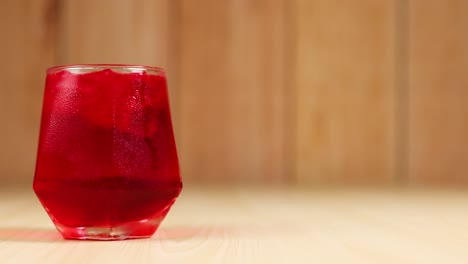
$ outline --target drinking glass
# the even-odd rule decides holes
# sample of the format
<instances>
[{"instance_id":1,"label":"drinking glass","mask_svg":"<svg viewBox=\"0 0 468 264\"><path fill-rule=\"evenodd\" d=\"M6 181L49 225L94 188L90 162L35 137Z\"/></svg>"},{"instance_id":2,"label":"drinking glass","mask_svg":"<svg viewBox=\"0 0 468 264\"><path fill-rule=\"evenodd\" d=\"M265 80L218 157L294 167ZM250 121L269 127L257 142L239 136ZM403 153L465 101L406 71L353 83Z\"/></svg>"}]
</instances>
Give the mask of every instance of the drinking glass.
<instances>
[{"instance_id":1,"label":"drinking glass","mask_svg":"<svg viewBox=\"0 0 468 264\"><path fill-rule=\"evenodd\" d=\"M152 236L166 215L182 189L182 185L170 113L165 71L159 68L135 65L116 65L96 64L94 65L72 65L49 68L47 72L36 166L33 189L51 219L64 238L69 239L116 240L132 238L143 238Z\"/></svg>"}]
</instances>

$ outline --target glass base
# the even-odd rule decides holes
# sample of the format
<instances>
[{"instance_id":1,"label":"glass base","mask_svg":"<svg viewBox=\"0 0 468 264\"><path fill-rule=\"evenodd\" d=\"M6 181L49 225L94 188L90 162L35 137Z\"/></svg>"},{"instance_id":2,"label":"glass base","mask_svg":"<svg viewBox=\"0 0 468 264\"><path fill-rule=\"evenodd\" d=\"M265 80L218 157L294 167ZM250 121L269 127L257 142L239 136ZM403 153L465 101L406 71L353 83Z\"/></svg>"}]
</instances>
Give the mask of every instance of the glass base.
<instances>
[{"instance_id":1,"label":"glass base","mask_svg":"<svg viewBox=\"0 0 468 264\"><path fill-rule=\"evenodd\" d=\"M155 232L159 226L160 222L159 220L157 224L152 221L153 223L146 221L147 222L140 221L139 223L135 223L119 225L107 227L68 227L56 224L58 230L62 235L65 239L78 240L103 240L107 241L112 240L118 240L135 239L148 238L152 236Z\"/></svg>"}]
</instances>

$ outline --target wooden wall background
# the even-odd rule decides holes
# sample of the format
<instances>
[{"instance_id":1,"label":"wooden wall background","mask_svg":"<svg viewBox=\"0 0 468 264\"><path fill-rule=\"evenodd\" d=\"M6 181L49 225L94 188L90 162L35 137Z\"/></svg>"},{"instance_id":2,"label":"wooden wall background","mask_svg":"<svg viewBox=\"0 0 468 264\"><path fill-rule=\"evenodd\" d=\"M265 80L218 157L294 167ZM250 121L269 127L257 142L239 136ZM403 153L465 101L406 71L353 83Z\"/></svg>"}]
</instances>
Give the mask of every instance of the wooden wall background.
<instances>
[{"instance_id":1,"label":"wooden wall background","mask_svg":"<svg viewBox=\"0 0 468 264\"><path fill-rule=\"evenodd\" d=\"M453 184L468 183L468 0L365 0L343 1L315 0L67 0L5 0L0 2L0 121L0 183L30 183L33 176L45 69L53 65L79 63L125 63L164 66L168 72L174 122L184 180L203 183L355 184Z\"/></svg>"}]
</instances>

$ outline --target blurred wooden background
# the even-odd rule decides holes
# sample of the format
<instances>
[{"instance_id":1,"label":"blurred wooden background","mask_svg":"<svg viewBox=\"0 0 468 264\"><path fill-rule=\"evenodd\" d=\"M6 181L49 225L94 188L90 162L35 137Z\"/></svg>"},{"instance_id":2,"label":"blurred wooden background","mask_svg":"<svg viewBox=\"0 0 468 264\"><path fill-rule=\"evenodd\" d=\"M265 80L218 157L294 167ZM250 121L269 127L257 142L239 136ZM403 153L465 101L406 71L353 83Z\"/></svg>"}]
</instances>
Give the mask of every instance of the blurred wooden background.
<instances>
[{"instance_id":1,"label":"blurred wooden background","mask_svg":"<svg viewBox=\"0 0 468 264\"><path fill-rule=\"evenodd\" d=\"M5 0L0 2L0 124L0 184L31 183L34 169L45 68L55 65L79 63L125 63L161 66L167 69L175 129L184 181L205 183L364 184L459 184L468 182L468 0L365 0L343 1L315 0L36 0Z\"/></svg>"}]
</instances>

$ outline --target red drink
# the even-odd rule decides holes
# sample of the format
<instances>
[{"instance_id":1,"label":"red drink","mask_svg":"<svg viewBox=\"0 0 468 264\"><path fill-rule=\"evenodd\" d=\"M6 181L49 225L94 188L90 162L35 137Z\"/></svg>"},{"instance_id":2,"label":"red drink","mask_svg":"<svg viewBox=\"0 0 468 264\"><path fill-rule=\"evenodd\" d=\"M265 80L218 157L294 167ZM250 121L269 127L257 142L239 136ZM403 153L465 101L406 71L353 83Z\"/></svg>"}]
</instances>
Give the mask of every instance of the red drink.
<instances>
[{"instance_id":1,"label":"red drink","mask_svg":"<svg viewBox=\"0 0 468 264\"><path fill-rule=\"evenodd\" d=\"M182 188L169 108L166 80L163 70L140 66L90 65L50 68L47 74L34 186L34 190L57 228L65 238L78 239L118 239L148 237L154 233L172 205Z\"/></svg>"}]
</instances>

